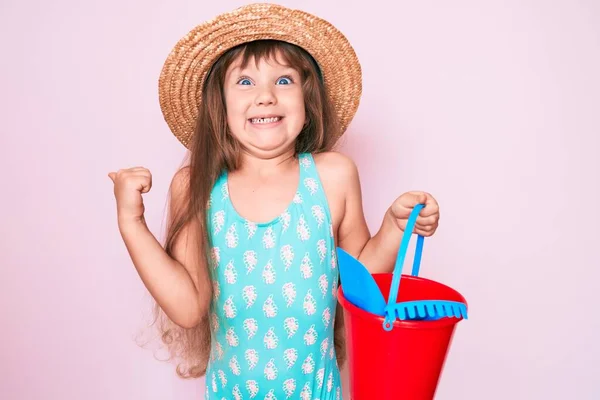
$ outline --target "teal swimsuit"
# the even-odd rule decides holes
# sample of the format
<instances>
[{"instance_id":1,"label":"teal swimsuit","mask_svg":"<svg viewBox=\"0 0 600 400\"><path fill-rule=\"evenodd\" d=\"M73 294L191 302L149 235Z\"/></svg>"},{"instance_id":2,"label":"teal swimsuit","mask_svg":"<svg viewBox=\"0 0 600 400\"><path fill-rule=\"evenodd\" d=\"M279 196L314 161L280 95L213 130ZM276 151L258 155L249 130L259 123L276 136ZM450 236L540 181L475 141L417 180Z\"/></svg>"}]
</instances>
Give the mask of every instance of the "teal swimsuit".
<instances>
[{"instance_id":1,"label":"teal swimsuit","mask_svg":"<svg viewBox=\"0 0 600 400\"><path fill-rule=\"evenodd\" d=\"M267 223L256 223L246 220L237 213L229 199L226 172L215 183L209 204L208 226L212 241L211 256L211 271L214 289L210 318L212 337L211 353L206 375L206 399L261 399L341 400L341 385L333 339L338 274L331 215L325 194L312 155L303 153L299 156L300 180L294 199L280 216Z\"/></svg>"}]
</instances>

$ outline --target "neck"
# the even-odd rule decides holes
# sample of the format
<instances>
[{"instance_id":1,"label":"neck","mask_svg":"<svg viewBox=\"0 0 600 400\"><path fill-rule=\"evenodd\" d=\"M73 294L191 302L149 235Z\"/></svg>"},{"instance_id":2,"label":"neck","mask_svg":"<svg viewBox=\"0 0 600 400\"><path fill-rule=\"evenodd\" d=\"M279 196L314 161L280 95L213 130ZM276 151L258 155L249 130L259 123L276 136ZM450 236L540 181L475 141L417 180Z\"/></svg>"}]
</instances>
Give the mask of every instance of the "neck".
<instances>
[{"instance_id":1,"label":"neck","mask_svg":"<svg viewBox=\"0 0 600 400\"><path fill-rule=\"evenodd\" d=\"M280 172L281 169L288 168L295 165L294 149L293 148L284 152L284 153L268 157L261 157L243 150L241 161L241 165L239 169L240 172L244 172L263 175L269 175L274 172Z\"/></svg>"}]
</instances>

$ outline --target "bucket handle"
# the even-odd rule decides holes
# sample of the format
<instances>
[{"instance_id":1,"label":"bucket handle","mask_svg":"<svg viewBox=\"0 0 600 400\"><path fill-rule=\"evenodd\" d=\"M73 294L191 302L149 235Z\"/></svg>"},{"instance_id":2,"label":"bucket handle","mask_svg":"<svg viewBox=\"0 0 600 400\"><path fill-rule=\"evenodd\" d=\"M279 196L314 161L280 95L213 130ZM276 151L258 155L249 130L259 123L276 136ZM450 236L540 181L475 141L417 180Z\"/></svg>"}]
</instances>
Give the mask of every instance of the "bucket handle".
<instances>
[{"instance_id":1,"label":"bucket handle","mask_svg":"<svg viewBox=\"0 0 600 400\"><path fill-rule=\"evenodd\" d=\"M418 214L424 205L420 204L415 206L410 215L405 228L397 258L392 280L388 302L385 308L385 317L383 323L384 330L389 331L393 329L393 323L397 316L402 320L407 318L411 319L417 316L426 320L435 320L446 317L468 318L468 312L466 304L463 302L444 300L421 300L396 303L402 272L404 260L410 239L412 235ZM420 235L418 237L413 266L413 276L418 275L424 237Z\"/></svg>"},{"instance_id":2,"label":"bucket handle","mask_svg":"<svg viewBox=\"0 0 600 400\"><path fill-rule=\"evenodd\" d=\"M424 204L417 204L412 210L407 222L398 252L388 299L388 305L390 306L396 302L404 262L409 243L414 229L418 215L424 206ZM418 235L412 271L412 276L418 276L421 260L424 238L422 235Z\"/></svg>"}]
</instances>

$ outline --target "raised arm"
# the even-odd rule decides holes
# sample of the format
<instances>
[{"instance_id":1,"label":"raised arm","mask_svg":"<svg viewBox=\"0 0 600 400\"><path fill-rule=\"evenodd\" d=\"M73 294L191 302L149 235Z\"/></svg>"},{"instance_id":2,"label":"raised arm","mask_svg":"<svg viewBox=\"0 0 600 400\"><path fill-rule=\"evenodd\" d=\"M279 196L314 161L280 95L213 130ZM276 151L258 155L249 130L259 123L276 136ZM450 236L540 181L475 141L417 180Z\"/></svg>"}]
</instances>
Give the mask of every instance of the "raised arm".
<instances>
[{"instance_id":1,"label":"raised arm","mask_svg":"<svg viewBox=\"0 0 600 400\"><path fill-rule=\"evenodd\" d=\"M147 289L168 317L175 323L185 328L192 328L208 315L211 292L208 269L200 256L197 224L192 222L183 228L173 246L173 257L170 257L147 227L143 213L142 193L149 192L151 185L151 173L143 168L134 168L110 174L115 184L115 194L117 201L119 229L134 266ZM188 175L186 170L182 170L174 176L171 186L170 216L174 214L174 210L181 206L181 200L185 199Z\"/></svg>"}]
</instances>

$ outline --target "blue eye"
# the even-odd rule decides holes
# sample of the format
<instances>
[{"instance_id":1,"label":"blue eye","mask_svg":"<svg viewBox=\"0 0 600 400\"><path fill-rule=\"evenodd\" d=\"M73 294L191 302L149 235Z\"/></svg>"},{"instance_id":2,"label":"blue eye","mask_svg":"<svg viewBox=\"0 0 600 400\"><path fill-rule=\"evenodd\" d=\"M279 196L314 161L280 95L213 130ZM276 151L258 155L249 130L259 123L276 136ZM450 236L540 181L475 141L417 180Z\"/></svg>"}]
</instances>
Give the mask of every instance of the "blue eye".
<instances>
[{"instance_id":1,"label":"blue eye","mask_svg":"<svg viewBox=\"0 0 600 400\"><path fill-rule=\"evenodd\" d=\"M283 78L278 78L280 79L276 82L279 84L287 85L292 83L291 79L286 77L281 77Z\"/></svg>"},{"instance_id":2,"label":"blue eye","mask_svg":"<svg viewBox=\"0 0 600 400\"><path fill-rule=\"evenodd\" d=\"M245 78L238 80L238 84L245 85L251 85L251 81L249 79Z\"/></svg>"}]
</instances>

